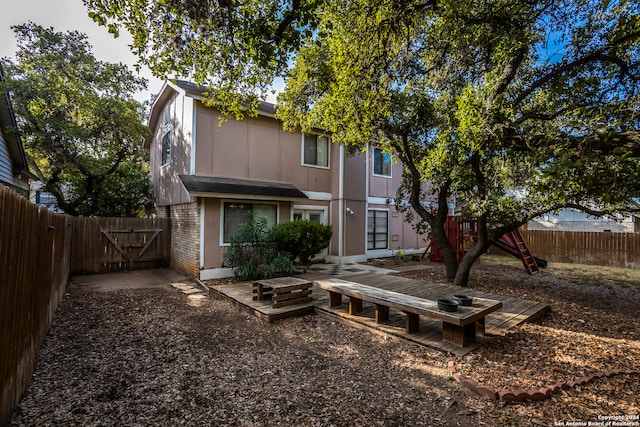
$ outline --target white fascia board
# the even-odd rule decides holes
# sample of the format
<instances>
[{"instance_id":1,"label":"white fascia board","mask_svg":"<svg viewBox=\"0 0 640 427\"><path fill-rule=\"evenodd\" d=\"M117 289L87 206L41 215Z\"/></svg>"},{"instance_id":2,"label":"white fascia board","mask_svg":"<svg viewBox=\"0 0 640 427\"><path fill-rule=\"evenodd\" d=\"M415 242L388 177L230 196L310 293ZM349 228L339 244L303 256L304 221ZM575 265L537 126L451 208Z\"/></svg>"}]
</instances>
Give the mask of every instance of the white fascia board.
<instances>
[{"instance_id":1,"label":"white fascia board","mask_svg":"<svg viewBox=\"0 0 640 427\"><path fill-rule=\"evenodd\" d=\"M368 204L386 205L394 203L394 199L390 197L379 197L369 196L367 200Z\"/></svg>"},{"instance_id":2,"label":"white fascia board","mask_svg":"<svg viewBox=\"0 0 640 427\"><path fill-rule=\"evenodd\" d=\"M221 193L195 192L191 192L190 195L205 198L229 199L246 200L273 201L282 201L287 202L308 200L303 198L295 198L275 196L252 195L238 194Z\"/></svg>"},{"instance_id":3,"label":"white fascia board","mask_svg":"<svg viewBox=\"0 0 640 427\"><path fill-rule=\"evenodd\" d=\"M330 201L334 198L333 197L332 193L326 192L302 191L308 196L309 200L322 201Z\"/></svg>"},{"instance_id":4,"label":"white fascia board","mask_svg":"<svg viewBox=\"0 0 640 427\"><path fill-rule=\"evenodd\" d=\"M157 104L161 98L161 94L168 88L170 88L179 94L184 96L186 93L185 91L176 85L167 80L165 80L161 88L158 93L158 95L155 99L152 105L151 105L149 117L150 119Z\"/></svg>"}]
</instances>

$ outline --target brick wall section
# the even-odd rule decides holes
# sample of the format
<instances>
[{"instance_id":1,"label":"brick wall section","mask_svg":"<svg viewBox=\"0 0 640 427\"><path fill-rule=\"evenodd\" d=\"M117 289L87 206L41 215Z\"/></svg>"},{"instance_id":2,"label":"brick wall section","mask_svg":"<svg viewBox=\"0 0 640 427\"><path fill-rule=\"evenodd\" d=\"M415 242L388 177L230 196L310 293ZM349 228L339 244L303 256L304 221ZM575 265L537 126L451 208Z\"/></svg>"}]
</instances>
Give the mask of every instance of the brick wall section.
<instances>
[{"instance_id":1,"label":"brick wall section","mask_svg":"<svg viewBox=\"0 0 640 427\"><path fill-rule=\"evenodd\" d=\"M176 270L190 277L199 278L200 270L200 210L199 203L197 200L191 203L176 205L172 205L169 210L172 221L171 262L171 267ZM162 215L160 211L166 211L166 207L160 207L158 213Z\"/></svg>"}]
</instances>

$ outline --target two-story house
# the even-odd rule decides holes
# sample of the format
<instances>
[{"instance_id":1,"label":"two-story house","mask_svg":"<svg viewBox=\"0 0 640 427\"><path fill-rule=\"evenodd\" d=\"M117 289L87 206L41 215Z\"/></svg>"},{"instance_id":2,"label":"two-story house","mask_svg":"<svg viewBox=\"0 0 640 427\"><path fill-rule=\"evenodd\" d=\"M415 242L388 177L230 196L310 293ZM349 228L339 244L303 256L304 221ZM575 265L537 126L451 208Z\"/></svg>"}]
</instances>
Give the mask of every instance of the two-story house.
<instances>
[{"instance_id":1,"label":"two-story house","mask_svg":"<svg viewBox=\"0 0 640 427\"><path fill-rule=\"evenodd\" d=\"M165 83L152 107L149 123L151 135L144 143L150 151L150 163L157 215L172 218L172 267L202 280L232 276L232 271L224 265L224 252L234 234L246 219L246 210L260 211L272 224L302 218L331 225L334 233L330 246L324 255L327 261L341 263L361 262L374 257L392 256L397 249L410 253L424 250L426 243L395 208L394 198L401 179L402 167L373 145L364 153L349 155L342 144L332 143L331 136L320 131L312 133L286 132L276 118L274 104L260 103L257 117L226 121L220 124L218 111L202 104L204 89L183 81Z\"/></svg>"}]
</instances>

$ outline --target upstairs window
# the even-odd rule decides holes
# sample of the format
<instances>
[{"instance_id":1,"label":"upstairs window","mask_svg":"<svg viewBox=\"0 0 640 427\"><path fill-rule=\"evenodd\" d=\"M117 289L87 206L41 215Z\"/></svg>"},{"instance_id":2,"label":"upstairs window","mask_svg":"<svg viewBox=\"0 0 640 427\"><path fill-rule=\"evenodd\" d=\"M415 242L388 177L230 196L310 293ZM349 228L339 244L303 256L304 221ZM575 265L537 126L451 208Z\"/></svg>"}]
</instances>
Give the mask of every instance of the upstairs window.
<instances>
[{"instance_id":1,"label":"upstairs window","mask_svg":"<svg viewBox=\"0 0 640 427\"><path fill-rule=\"evenodd\" d=\"M325 167L325 168L329 166L329 139L327 136L314 134L303 134L303 164L311 166Z\"/></svg>"},{"instance_id":2,"label":"upstairs window","mask_svg":"<svg viewBox=\"0 0 640 427\"><path fill-rule=\"evenodd\" d=\"M166 165L170 163L171 155L172 139L173 131L172 120L173 102L169 102L166 106L163 112L163 116L162 120L161 131L162 138L161 139L161 164L162 166Z\"/></svg>"},{"instance_id":3,"label":"upstairs window","mask_svg":"<svg viewBox=\"0 0 640 427\"><path fill-rule=\"evenodd\" d=\"M162 166L166 165L170 162L171 150L172 139L171 134L171 130L168 130L163 134L162 139Z\"/></svg>"},{"instance_id":4,"label":"upstairs window","mask_svg":"<svg viewBox=\"0 0 640 427\"><path fill-rule=\"evenodd\" d=\"M391 155L388 153L384 153L382 149L378 147L374 148L373 165L373 174L380 176L391 177Z\"/></svg>"}]
</instances>

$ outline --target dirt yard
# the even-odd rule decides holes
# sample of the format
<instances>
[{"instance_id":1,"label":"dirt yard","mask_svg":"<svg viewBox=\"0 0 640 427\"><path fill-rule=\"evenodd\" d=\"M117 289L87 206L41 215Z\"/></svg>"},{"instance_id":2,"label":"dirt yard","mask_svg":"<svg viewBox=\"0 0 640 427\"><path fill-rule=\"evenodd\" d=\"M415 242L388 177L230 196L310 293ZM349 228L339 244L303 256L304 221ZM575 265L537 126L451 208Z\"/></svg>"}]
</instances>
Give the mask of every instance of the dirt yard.
<instances>
[{"instance_id":1,"label":"dirt yard","mask_svg":"<svg viewBox=\"0 0 640 427\"><path fill-rule=\"evenodd\" d=\"M640 416L640 374L621 375L565 390L542 402L495 403L462 387L449 376L448 362L452 360L460 373L497 390L542 387L598 371L623 368L640 371L640 271L554 264L540 275L528 276L520 265L503 258L488 257L473 269L472 288L550 303L553 311L538 324L521 325L467 356L458 357L344 325L336 321L316 315L266 324L216 299L192 301L172 287L88 293L78 286L70 287L43 346L32 384L14 413L11 426L69 425L363 426L551 426L572 421L593 422L609 416ZM427 269L402 275L440 281L444 273L441 265L427 263Z\"/></svg>"}]
</instances>

